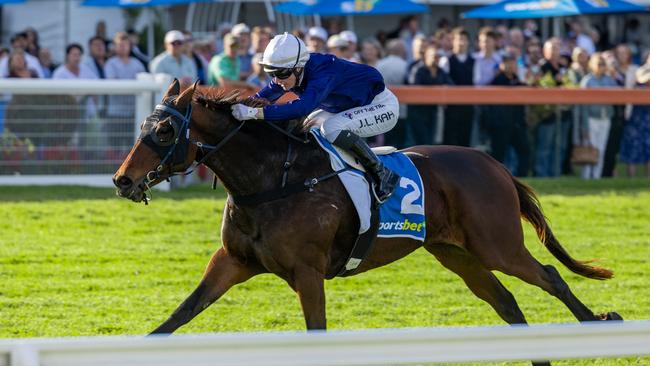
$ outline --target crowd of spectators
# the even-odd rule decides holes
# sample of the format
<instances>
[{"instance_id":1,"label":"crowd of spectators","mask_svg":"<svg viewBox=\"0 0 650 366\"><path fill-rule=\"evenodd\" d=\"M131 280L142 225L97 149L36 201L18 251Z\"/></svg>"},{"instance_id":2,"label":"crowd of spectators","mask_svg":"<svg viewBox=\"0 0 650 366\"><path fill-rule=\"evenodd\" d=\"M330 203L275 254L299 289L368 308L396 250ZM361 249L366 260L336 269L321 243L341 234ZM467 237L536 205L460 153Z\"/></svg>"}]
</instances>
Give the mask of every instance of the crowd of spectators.
<instances>
[{"instance_id":1,"label":"crowd of spectators","mask_svg":"<svg viewBox=\"0 0 650 366\"><path fill-rule=\"evenodd\" d=\"M378 69L388 85L444 85L521 87L525 85L538 87L615 88L644 88L650 86L650 57L644 55L632 23L624 41L613 45L607 44L595 29L579 20L569 22L564 36L541 39L536 22L528 21L521 27L484 27L474 34L443 21L431 35L422 34L417 17L405 17L394 32L378 32L376 37L359 40L354 32L342 29L335 23L325 28L294 29L293 34L304 39L310 52L330 53L348 61L368 64ZM373 143L405 147L410 145L439 143L483 148L519 176L551 177L573 172L570 159L572 146L589 145L599 150L597 163L582 166L582 177L591 179L614 175L616 161L627 164L627 174L635 176L638 165L645 166L645 175L650 176L650 106L615 106L611 105L563 106L538 105L532 106L495 105L478 107L470 105L446 106L402 106L400 110L400 121L393 131L378 137ZM11 37L11 48L0 50L0 76L16 78L95 79L134 79L139 72L166 73L188 85L196 80L205 85L260 88L271 80L258 64L264 49L276 32L271 26L252 26L241 23L233 26L220 25L217 34L195 40L191 32L176 30L168 31L164 38L164 51L151 60L139 49L139 35L136 31L118 32L110 41L101 26L85 46L74 44L67 45L63 64L55 65L47 48L40 47L37 32L32 28ZM112 96L91 101L88 107L100 109L106 118L122 118L133 114L133 96ZM114 122L114 128L128 128ZM125 143L114 139L113 144Z\"/></svg>"}]
</instances>

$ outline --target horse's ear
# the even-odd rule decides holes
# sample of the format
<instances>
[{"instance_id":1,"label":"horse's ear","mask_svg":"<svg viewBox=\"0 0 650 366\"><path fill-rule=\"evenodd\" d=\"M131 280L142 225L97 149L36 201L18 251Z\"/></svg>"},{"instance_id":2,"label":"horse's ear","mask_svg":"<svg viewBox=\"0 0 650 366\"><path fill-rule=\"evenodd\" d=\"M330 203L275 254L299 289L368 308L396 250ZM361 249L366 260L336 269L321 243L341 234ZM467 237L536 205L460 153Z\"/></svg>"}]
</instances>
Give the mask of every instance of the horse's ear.
<instances>
[{"instance_id":1,"label":"horse's ear","mask_svg":"<svg viewBox=\"0 0 650 366\"><path fill-rule=\"evenodd\" d=\"M162 99L163 104L169 97L179 95L180 91L180 85L179 80L175 78L164 95Z\"/></svg>"},{"instance_id":2,"label":"horse's ear","mask_svg":"<svg viewBox=\"0 0 650 366\"><path fill-rule=\"evenodd\" d=\"M181 94L176 100L176 105L177 107L182 109L187 107L191 101L198 84L198 80L190 87L185 89Z\"/></svg>"}]
</instances>

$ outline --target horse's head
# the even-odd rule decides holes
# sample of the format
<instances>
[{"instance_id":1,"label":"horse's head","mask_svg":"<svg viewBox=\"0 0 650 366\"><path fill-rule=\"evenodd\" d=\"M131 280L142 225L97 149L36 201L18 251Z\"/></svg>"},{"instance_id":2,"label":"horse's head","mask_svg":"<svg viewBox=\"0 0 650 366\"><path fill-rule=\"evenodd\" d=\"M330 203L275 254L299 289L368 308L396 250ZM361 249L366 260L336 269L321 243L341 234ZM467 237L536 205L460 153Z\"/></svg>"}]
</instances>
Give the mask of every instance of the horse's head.
<instances>
[{"instance_id":1,"label":"horse's head","mask_svg":"<svg viewBox=\"0 0 650 366\"><path fill-rule=\"evenodd\" d=\"M177 172L183 171L191 165L196 154L196 147L190 143L188 134L192 110L192 98L196 87L196 83L181 94L178 80L174 80L164 96L162 101L141 125L141 133L131 151L113 177L113 181L117 189L117 194L122 197L128 198L136 202L146 201L146 190L164 180Z\"/></svg>"}]
</instances>

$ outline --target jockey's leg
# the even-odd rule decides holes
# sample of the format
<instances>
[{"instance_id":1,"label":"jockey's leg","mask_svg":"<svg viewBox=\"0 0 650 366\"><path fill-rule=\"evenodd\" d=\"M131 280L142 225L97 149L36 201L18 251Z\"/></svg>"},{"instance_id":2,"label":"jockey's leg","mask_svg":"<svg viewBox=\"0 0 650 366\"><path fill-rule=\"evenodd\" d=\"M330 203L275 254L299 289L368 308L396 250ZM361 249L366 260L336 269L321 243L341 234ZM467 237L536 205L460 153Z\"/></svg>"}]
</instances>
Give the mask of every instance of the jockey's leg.
<instances>
[{"instance_id":1,"label":"jockey's leg","mask_svg":"<svg viewBox=\"0 0 650 366\"><path fill-rule=\"evenodd\" d=\"M321 125L321 130L327 139L337 146L350 152L356 156L374 180L374 192L379 202L385 201L393 192L400 179L399 175L386 168L361 137L368 137L387 132L394 127L398 119L399 109L397 98L387 89L375 97L369 105L353 108L331 116Z\"/></svg>"}]
</instances>

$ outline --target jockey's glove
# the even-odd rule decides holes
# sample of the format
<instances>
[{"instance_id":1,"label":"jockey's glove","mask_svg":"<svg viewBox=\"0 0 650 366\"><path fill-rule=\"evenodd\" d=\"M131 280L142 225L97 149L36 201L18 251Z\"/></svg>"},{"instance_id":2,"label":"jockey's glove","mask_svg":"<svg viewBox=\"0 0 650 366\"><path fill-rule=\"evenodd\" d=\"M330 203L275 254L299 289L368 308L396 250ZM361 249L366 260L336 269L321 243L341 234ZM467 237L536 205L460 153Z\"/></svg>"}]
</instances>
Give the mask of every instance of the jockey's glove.
<instances>
[{"instance_id":1,"label":"jockey's glove","mask_svg":"<svg viewBox=\"0 0 650 366\"><path fill-rule=\"evenodd\" d=\"M264 114L262 108L249 107L245 105L240 103L241 104L236 104L231 106L232 114L236 119L241 121L255 119L264 119Z\"/></svg>"}]
</instances>

